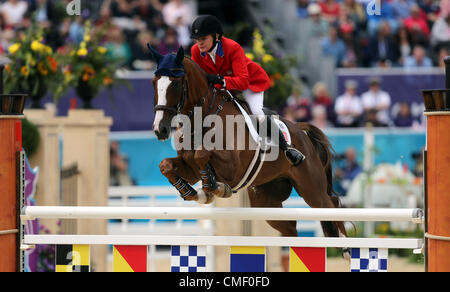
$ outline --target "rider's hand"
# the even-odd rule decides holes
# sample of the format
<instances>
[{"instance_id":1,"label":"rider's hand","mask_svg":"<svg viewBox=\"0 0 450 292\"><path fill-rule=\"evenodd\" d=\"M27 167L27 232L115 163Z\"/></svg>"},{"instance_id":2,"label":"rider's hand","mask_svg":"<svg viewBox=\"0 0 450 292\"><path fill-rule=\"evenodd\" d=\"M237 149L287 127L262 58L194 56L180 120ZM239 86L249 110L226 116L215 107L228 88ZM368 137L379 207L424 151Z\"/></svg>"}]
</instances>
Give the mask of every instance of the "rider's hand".
<instances>
[{"instance_id":1,"label":"rider's hand","mask_svg":"<svg viewBox=\"0 0 450 292\"><path fill-rule=\"evenodd\" d=\"M216 84L220 84L218 85L224 86L224 77L219 75L209 74L205 77L207 77L208 83L215 85Z\"/></svg>"}]
</instances>

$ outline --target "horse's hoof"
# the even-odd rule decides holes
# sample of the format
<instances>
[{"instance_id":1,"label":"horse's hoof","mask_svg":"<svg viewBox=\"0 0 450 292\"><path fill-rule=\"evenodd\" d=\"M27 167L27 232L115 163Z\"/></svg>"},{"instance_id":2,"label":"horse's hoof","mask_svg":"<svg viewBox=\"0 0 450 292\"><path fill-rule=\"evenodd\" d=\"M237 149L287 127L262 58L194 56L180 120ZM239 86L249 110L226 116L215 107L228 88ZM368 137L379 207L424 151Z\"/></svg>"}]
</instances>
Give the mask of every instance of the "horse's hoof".
<instances>
[{"instance_id":1,"label":"horse's hoof","mask_svg":"<svg viewBox=\"0 0 450 292\"><path fill-rule=\"evenodd\" d=\"M218 188L214 191L211 193L220 198L228 198L232 196L233 195L231 187L226 184L218 182L218 184L217 182Z\"/></svg>"},{"instance_id":2,"label":"horse's hoof","mask_svg":"<svg viewBox=\"0 0 450 292\"><path fill-rule=\"evenodd\" d=\"M198 190L197 191L197 195L194 196L198 197L194 200L198 203L201 204L211 204L215 199L214 195L209 193L205 193L202 189Z\"/></svg>"}]
</instances>

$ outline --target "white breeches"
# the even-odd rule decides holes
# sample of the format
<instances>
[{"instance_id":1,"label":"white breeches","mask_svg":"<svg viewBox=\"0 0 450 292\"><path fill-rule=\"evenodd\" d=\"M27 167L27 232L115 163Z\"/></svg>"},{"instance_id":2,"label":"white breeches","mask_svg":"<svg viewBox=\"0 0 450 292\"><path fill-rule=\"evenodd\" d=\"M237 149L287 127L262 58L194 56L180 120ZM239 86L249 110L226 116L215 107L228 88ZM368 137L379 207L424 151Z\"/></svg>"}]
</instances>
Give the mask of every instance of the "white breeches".
<instances>
[{"instance_id":1,"label":"white breeches","mask_svg":"<svg viewBox=\"0 0 450 292\"><path fill-rule=\"evenodd\" d=\"M245 99L249 105L253 115L261 116L265 115L263 111L264 97L264 92L260 92L256 93L249 89L243 92L243 94Z\"/></svg>"}]
</instances>

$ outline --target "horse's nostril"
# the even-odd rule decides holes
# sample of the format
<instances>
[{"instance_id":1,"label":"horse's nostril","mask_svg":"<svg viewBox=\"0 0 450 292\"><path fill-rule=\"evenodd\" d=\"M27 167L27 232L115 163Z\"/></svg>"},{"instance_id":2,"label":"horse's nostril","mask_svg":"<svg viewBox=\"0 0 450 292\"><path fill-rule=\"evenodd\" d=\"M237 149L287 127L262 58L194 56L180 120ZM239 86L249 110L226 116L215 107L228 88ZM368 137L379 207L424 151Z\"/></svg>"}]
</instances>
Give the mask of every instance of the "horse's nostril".
<instances>
[{"instance_id":1,"label":"horse's nostril","mask_svg":"<svg viewBox=\"0 0 450 292\"><path fill-rule=\"evenodd\" d=\"M167 135L168 133L168 131L166 127L162 127L161 132L162 135Z\"/></svg>"}]
</instances>

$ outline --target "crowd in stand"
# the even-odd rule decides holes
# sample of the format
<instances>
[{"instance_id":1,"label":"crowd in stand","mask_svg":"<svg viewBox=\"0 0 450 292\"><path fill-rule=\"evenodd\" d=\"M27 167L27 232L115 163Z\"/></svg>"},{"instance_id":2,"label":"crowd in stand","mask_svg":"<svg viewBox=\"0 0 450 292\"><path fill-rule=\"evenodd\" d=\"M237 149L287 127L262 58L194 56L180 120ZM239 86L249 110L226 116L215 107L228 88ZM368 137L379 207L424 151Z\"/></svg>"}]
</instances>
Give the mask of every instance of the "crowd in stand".
<instances>
[{"instance_id":1,"label":"crowd in stand","mask_svg":"<svg viewBox=\"0 0 450 292\"><path fill-rule=\"evenodd\" d=\"M348 68L362 67L375 68L419 68L444 67L443 58L450 54L450 0L382 0L378 1L362 0L298 0L298 16L307 29L307 37L321 40L322 55L333 58L337 67ZM376 127L423 127L422 106L405 102L393 104L389 93L382 90L382 84L380 78L371 78L368 91L358 96L356 92L359 85L355 80L348 80L345 85L345 91L335 98L330 95L324 83L319 82L314 86L311 98L302 96L295 90L282 114L291 120L303 122L311 122L323 129L334 126L339 127L357 127L364 126L369 122Z\"/></svg>"},{"instance_id":2,"label":"crowd in stand","mask_svg":"<svg viewBox=\"0 0 450 292\"><path fill-rule=\"evenodd\" d=\"M450 51L450 1L446 0L381 0L377 1L363 0L298 0L298 17L306 20L308 27L311 27L310 36L322 38L322 50L324 55L333 57L338 67L423 67L442 66L440 55L447 55Z\"/></svg>"},{"instance_id":3,"label":"crowd in stand","mask_svg":"<svg viewBox=\"0 0 450 292\"><path fill-rule=\"evenodd\" d=\"M182 0L101 0L81 1L81 15L69 16L66 9L71 0L4 0L0 5L0 54L4 54L17 36L31 25L31 19L35 18L39 24L48 29L44 40L55 50L71 44L78 44L83 40L84 32L84 23L89 19L95 27L109 27L108 33L103 41L111 57L123 60L123 65L133 70L152 70L154 65L148 53L147 43L151 43L155 47L163 54L177 50L180 45L187 47L191 44L189 28L194 16L189 6Z\"/></svg>"}]
</instances>

